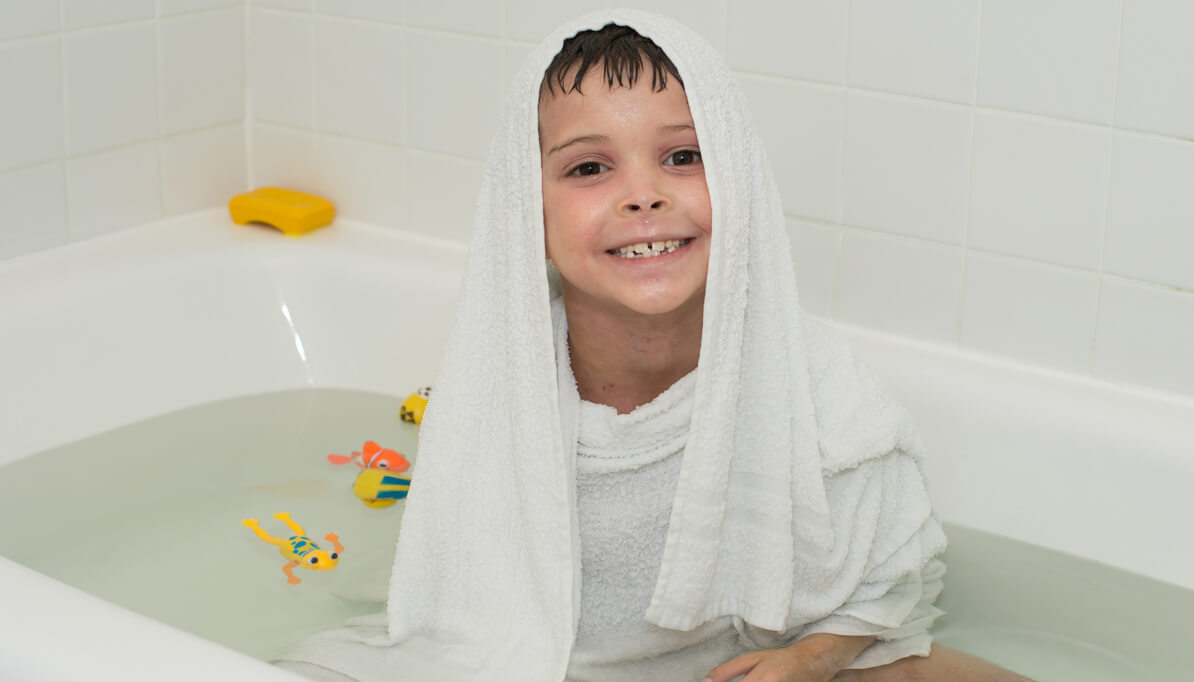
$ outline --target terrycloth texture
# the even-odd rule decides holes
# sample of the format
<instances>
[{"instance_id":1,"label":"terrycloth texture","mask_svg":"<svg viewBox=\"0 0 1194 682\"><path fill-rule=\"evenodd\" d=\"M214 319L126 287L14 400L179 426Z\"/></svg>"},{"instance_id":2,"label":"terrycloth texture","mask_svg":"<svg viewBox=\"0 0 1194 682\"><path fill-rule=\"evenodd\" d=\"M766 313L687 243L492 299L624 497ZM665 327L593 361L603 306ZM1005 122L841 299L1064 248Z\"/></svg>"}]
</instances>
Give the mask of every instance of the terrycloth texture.
<instances>
[{"instance_id":1,"label":"terrycloth texture","mask_svg":"<svg viewBox=\"0 0 1194 682\"><path fill-rule=\"evenodd\" d=\"M611 21L632 26L655 41L675 63L684 81L705 165L714 219L701 351L694 389L692 417L658 578L646 619L663 628L687 631L730 614L756 630L780 632L829 616L844 604L843 618L881 618L897 628L915 613L922 573L944 543L920 484L920 447L906 413L857 365L841 340L807 326L800 313L779 196L736 83L716 52L701 37L670 21L635 10L589 14L560 28L533 51L513 86L485 174L459 306L425 421L389 592L387 632L374 620L315 638L297 650L292 660L319 662L362 678L562 680L568 667L580 605L575 482L577 389L567 368L556 367L549 299L555 290L545 273L537 114L539 87L545 68L567 37ZM877 593L906 584L905 612L870 613L855 589ZM862 467L869 472L828 491L835 474Z\"/></svg>"},{"instance_id":2,"label":"terrycloth texture","mask_svg":"<svg viewBox=\"0 0 1194 682\"><path fill-rule=\"evenodd\" d=\"M644 641L661 629L646 622L644 617L652 595L662 556L674 494L690 423L695 374L689 374L649 403L621 416L613 407L581 401L578 412L577 447L577 511L581 559L581 599L574 659L591 651L591 658L604 661L642 658L703 641L689 633L660 647ZM556 319L563 319L561 300ZM565 350L561 365L568 362Z\"/></svg>"},{"instance_id":3,"label":"terrycloth texture","mask_svg":"<svg viewBox=\"0 0 1194 682\"><path fill-rule=\"evenodd\" d=\"M612 407L580 401L577 424L577 508L582 559L580 620L568 673L568 680L616 680L620 682L697 679L715 666L749 650L778 647L815 632L878 636L883 640L868 648L850 667L874 667L911 655L927 655L930 642L926 628L940 612L931 605L940 591L943 566L934 560L921 572L890 574L877 563L885 556L877 554L864 565L863 577L844 573L824 594L813 598L827 615L818 620L797 622L788 632L769 632L727 615L688 631L663 629L646 621L645 614L658 576L671 508L691 418L695 374L689 374L649 403L621 416ZM876 515L908 501L918 504L927 500L915 462L905 453L896 451L831 476L826 482L832 517L850 538L848 545L863 553L875 547L866 529L874 528L877 537L888 532ZM566 327L560 298L553 304L559 365L567 367ZM909 551L921 551L919 540L931 542L940 531L932 521L909 544ZM869 494L834 494L837 490L850 491L861 482L870 488ZM891 521L909 516L892 514Z\"/></svg>"}]
</instances>

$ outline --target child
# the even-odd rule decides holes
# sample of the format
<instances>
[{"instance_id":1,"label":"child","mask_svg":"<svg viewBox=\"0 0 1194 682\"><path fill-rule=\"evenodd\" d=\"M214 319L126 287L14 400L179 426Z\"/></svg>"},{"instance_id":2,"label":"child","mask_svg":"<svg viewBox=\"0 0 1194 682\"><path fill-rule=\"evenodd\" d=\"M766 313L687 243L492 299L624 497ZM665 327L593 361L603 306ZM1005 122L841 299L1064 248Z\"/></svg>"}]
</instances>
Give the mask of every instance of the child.
<instances>
[{"instance_id":1,"label":"child","mask_svg":"<svg viewBox=\"0 0 1194 682\"><path fill-rule=\"evenodd\" d=\"M287 666L315 678L375 680L731 680L923 679L967 679L967 671L998 677L1000 670L952 651L928 648L944 567L936 557L946 543L923 486L920 447L908 417L852 358L841 340L799 313L779 198L732 76L705 41L674 23L641 12L589 15L557 31L533 54L513 90L486 174L459 308L423 431L391 584L387 614L311 638L294 651Z\"/></svg>"}]
</instances>

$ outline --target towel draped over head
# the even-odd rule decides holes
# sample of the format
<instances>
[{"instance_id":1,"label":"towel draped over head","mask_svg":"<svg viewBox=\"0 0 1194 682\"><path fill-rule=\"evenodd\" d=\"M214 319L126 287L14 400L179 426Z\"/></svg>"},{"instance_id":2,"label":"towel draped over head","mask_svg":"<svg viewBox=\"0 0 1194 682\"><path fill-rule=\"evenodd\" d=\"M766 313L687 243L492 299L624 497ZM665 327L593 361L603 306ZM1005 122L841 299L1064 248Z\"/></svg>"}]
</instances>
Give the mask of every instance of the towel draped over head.
<instances>
[{"instance_id":1,"label":"towel draped over head","mask_svg":"<svg viewBox=\"0 0 1194 682\"><path fill-rule=\"evenodd\" d=\"M919 458L919 445L907 414L854 361L844 343L801 315L781 204L761 143L753 131L741 91L719 55L697 34L669 20L637 10L590 13L554 31L530 56L511 89L483 181L457 314L425 418L389 591L386 635L360 638L391 650L388 665L435 672L429 678L561 680L565 675L578 617L579 552L575 510L576 392L569 373L557 367L550 301L560 290L545 266L538 117L540 86L546 68L567 37L611 22L632 27L661 47L682 76L703 158L713 215L702 337L690 425L662 562L647 620L663 628L687 630L728 614L758 628L780 632L799 623L804 595L816 594L846 570L831 512L825 477L898 449Z\"/></svg>"}]
</instances>

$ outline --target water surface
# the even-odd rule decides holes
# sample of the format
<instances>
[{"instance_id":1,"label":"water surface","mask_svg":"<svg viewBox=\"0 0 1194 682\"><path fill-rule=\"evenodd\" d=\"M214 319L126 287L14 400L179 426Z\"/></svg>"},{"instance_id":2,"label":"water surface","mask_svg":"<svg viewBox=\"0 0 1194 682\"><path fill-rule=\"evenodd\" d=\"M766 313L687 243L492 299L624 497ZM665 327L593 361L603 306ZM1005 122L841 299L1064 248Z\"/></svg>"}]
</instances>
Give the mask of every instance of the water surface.
<instances>
[{"instance_id":1,"label":"water surface","mask_svg":"<svg viewBox=\"0 0 1194 682\"><path fill-rule=\"evenodd\" d=\"M417 428L396 418L401 398L353 391L313 389L247 396L194 407L153 418L19 460L0 469L0 553L45 574L137 612L259 658L270 659L307 634L383 608L404 501L381 510L365 508L350 492L358 467L330 465L326 454L349 454L371 439L415 461ZM940 641L995 661L1043 682L1109 682L1194 679L1194 647L1190 646L1189 614L1194 613L1194 592L1075 557L963 527L949 526L946 590L939 604L947 611L935 633ZM284 509L319 543L327 532L337 532L345 548L339 567L329 573L294 569L302 584L290 586L281 570L286 560L239 522L253 516L274 536L290 534L272 515Z\"/></svg>"}]
</instances>

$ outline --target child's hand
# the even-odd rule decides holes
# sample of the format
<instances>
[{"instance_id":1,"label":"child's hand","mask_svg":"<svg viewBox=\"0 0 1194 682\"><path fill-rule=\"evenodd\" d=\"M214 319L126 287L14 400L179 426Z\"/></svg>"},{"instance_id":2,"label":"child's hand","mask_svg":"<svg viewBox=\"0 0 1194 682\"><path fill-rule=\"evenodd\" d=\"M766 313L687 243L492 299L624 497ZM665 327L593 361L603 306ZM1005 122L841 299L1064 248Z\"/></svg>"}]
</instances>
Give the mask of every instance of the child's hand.
<instances>
[{"instance_id":1,"label":"child's hand","mask_svg":"<svg viewBox=\"0 0 1194 682\"><path fill-rule=\"evenodd\" d=\"M741 682L828 682L875 639L871 637L855 637L818 633L801 639L787 647L746 653L714 668L703 682L727 682L738 676L743 676Z\"/></svg>"}]
</instances>

